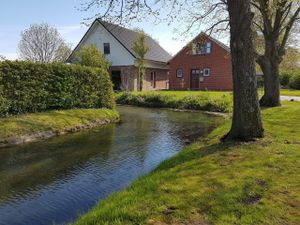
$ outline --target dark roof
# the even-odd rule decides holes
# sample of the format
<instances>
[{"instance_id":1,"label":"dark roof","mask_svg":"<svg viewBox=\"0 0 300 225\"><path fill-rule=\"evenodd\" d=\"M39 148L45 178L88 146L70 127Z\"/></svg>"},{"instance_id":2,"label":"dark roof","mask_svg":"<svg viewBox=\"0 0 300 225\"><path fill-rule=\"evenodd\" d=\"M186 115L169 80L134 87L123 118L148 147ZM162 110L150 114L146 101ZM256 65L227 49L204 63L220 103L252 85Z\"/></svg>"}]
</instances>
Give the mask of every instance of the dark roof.
<instances>
[{"instance_id":1,"label":"dark roof","mask_svg":"<svg viewBox=\"0 0 300 225\"><path fill-rule=\"evenodd\" d=\"M137 58L138 57L137 55L132 49L133 44L137 37L138 33L137 31L134 31L120 26L97 19L99 23L100 23L118 40L133 56ZM146 53L145 58L147 60L161 62L167 63L170 60L172 56L165 50L159 45L159 43L152 38L150 36L146 35L146 42L149 47L149 51Z\"/></svg>"}]
</instances>

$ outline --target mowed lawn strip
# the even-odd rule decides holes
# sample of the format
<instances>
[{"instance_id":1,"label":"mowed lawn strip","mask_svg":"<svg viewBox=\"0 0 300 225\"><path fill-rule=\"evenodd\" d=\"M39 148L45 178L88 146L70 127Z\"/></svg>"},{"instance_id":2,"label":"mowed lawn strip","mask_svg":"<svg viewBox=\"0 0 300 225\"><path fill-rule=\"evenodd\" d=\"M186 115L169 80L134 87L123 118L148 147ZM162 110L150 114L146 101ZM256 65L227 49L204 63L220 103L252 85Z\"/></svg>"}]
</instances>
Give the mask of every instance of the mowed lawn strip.
<instances>
[{"instance_id":1,"label":"mowed lawn strip","mask_svg":"<svg viewBox=\"0 0 300 225\"><path fill-rule=\"evenodd\" d=\"M117 112L113 110L105 109L74 109L72 110L64 110L50 111L39 113L35 113L16 116L9 117L0 119L0 139L3 139L23 135L28 135L43 131L50 131L59 132L64 131L64 129L78 126L83 125L87 125L96 121L104 120L108 120L112 122L118 120L119 116Z\"/></svg>"},{"instance_id":2,"label":"mowed lawn strip","mask_svg":"<svg viewBox=\"0 0 300 225\"><path fill-rule=\"evenodd\" d=\"M300 224L300 127L300 102L283 102L282 107L266 109L262 111L266 137L255 142L243 143L220 143L219 138L226 133L231 125L229 120L223 125L215 130L206 138L187 147L176 156L164 162L150 174L139 179L123 191L113 194L105 200L98 204L93 210L79 218L74 224L160 224L223 224L261 224L265 225L270 224Z\"/></svg>"}]
</instances>

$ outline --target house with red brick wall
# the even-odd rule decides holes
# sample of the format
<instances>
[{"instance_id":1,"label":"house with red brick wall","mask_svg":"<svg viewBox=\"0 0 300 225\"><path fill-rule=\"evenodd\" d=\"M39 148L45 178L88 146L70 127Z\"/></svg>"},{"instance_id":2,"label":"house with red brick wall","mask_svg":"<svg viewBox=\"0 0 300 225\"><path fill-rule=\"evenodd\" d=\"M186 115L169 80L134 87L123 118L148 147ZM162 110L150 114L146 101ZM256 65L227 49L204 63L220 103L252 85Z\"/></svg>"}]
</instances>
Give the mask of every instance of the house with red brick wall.
<instances>
[{"instance_id":1,"label":"house with red brick wall","mask_svg":"<svg viewBox=\"0 0 300 225\"><path fill-rule=\"evenodd\" d=\"M92 24L72 53L67 61L71 63L76 59L76 52L80 50L81 46L95 45L111 64L110 71L111 77L115 90L135 91L139 89L139 78L138 65L137 61L138 57L132 48L133 44L139 33L136 31L97 19ZM146 53L144 63L146 70L146 72L143 83L143 90L153 90L168 89L169 79L168 75L169 71L168 61L171 59L171 55L160 46L159 43L146 34L145 40L150 50Z\"/></svg>"},{"instance_id":2,"label":"house with red brick wall","mask_svg":"<svg viewBox=\"0 0 300 225\"><path fill-rule=\"evenodd\" d=\"M169 82L169 89L174 90L215 90L230 91L233 87L231 58L230 49L226 45L215 39L203 33L201 33L173 57L169 62L170 67Z\"/></svg>"}]
</instances>

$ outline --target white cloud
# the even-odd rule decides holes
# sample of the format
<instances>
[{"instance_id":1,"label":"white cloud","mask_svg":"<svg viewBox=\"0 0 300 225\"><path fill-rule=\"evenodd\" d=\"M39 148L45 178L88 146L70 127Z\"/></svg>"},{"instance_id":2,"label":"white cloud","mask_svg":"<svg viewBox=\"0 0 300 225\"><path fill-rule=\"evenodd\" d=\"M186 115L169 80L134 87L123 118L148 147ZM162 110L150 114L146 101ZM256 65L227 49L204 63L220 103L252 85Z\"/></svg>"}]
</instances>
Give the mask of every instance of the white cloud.
<instances>
[{"instance_id":1,"label":"white cloud","mask_svg":"<svg viewBox=\"0 0 300 225\"><path fill-rule=\"evenodd\" d=\"M82 29L82 26L80 25L70 25L68 26L63 26L57 27L58 30L63 36L68 35L72 33L76 32Z\"/></svg>"}]
</instances>

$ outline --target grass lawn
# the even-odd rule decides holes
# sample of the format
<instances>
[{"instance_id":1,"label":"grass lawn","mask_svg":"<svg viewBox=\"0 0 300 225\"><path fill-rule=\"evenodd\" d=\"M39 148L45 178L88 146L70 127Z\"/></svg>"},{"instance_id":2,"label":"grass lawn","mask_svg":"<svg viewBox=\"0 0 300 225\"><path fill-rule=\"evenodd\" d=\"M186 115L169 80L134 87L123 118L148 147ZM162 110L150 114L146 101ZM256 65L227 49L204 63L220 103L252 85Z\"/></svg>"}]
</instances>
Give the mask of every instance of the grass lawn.
<instances>
[{"instance_id":1,"label":"grass lawn","mask_svg":"<svg viewBox=\"0 0 300 225\"><path fill-rule=\"evenodd\" d=\"M201 110L217 112L223 112L227 113L232 111L232 92L202 91L146 91L144 92L116 93L116 99L117 103L147 107L158 107L173 108L182 109Z\"/></svg>"},{"instance_id":2,"label":"grass lawn","mask_svg":"<svg viewBox=\"0 0 300 225\"><path fill-rule=\"evenodd\" d=\"M193 224L197 225L216 224L223 225L228 224L261 224L265 225L300 224L300 106L299 102L283 102L283 107L266 109L262 111L266 137L255 142L245 143L220 143L219 138L227 132L230 125L230 120L214 131L206 138L187 147L176 156L164 162L150 174L137 180L134 184L123 191L113 194L88 213L80 218L75 224L156 224L160 225L169 224Z\"/></svg>"},{"instance_id":3,"label":"grass lawn","mask_svg":"<svg viewBox=\"0 0 300 225\"><path fill-rule=\"evenodd\" d=\"M281 95L284 96L300 96L300 90L286 89L281 89L280 92Z\"/></svg>"},{"instance_id":4,"label":"grass lawn","mask_svg":"<svg viewBox=\"0 0 300 225\"><path fill-rule=\"evenodd\" d=\"M67 127L74 127L91 123L97 120L103 120L108 119L112 121L116 121L119 116L117 112L107 109L75 109L73 110L50 111L39 113L27 114L18 116L14 116L0 119L0 140L10 137L35 133L41 131L53 131L58 132L62 131Z\"/></svg>"}]
</instances>

